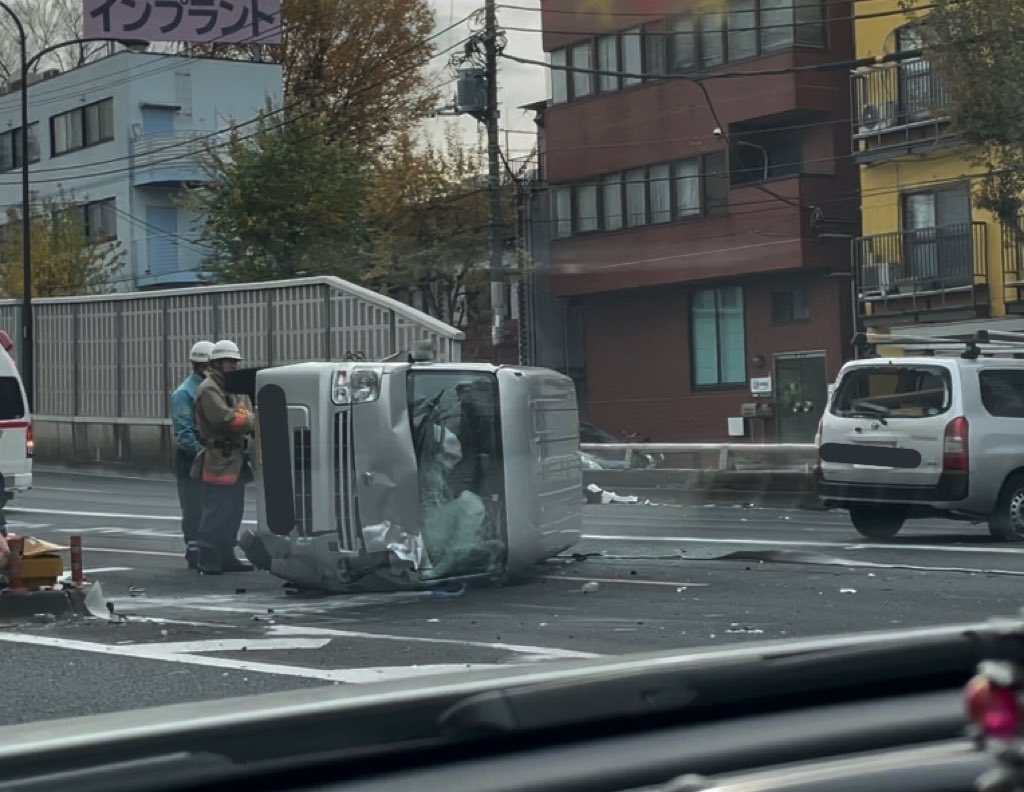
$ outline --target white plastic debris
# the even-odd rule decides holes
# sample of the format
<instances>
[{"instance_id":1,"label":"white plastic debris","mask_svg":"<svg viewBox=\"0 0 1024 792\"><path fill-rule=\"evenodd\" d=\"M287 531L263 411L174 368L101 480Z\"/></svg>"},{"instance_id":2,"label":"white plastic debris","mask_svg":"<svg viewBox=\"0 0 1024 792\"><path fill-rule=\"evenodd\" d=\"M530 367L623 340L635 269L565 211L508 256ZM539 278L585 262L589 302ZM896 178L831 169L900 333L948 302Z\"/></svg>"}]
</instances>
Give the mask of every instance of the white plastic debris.
<instances>
[{"instance_id":1,"label":"white plastic debris","mask_svg":"<svg viewBox=\"0 0 1024 792\"><path fill-rule=\"evenodd\" d=\"M600 584L595 581L590 581L583 585L582 589L583 593L597 593L600 589Z\"/></svg>"},{"instance_id":2,"label":"white plastic debris","mask_svg":"<svg viewBox=\"0 0 1024 792\"><path fill-rule=\"evenodd\" d=\"M839 591L844 594L853 594L857 593L856 589L850 588L841 588Z\"/></svg>"}]
</instances>

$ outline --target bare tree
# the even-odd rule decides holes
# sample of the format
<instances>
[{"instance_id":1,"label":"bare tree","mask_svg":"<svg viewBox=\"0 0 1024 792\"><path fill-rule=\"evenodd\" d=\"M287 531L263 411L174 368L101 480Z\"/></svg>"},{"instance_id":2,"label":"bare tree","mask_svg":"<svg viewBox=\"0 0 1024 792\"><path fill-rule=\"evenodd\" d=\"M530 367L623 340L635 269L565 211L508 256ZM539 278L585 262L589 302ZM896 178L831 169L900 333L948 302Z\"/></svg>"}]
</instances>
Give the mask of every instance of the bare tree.
<instances>
[{"instance_id":1,"label":"bare tree","mask_svg":"<svg viewBox=\"0 0 1024 792\"><path fill-rule=\"evenodd\" d=\"M41 50L83 37L83 10L81 0L10 0L9 4L20 20L26 32L28 56L32 57ZM33 71L49 68L71 69L85 64L107 53L110 45L104 42L80 43L60 48L38 60L33 66ZM17 29L9 14L0 12L0 78L8 82L18 77L20 69L20 56Z\"/></svg>"}]
</instances>

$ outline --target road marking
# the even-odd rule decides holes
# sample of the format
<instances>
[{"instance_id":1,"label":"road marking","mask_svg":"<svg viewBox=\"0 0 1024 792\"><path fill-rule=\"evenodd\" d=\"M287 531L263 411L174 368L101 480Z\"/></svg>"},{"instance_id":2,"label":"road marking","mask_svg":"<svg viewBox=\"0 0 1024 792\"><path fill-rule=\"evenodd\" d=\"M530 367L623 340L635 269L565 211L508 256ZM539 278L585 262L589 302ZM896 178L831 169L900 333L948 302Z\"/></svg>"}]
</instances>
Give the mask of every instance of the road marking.
<instances>
[{"instance_id":1,"label":"road marking","mask_svg":"<svg viewBox=\"0 0 1024 792\"><path fill-rule=\"evenodd\" d=\"M599 654L547 647L511 644L500 642L485 642L445 638L433 638L405 635L396 635L313 627L287 626L272 626L268 632L272 635L323 635L374 640L398 641L404 643L426 643L501 650L522 654L555 659L591 659L601 657Z\"/></svg>"},{"instance_id":2,"label":"road marking","mask_svg":"<svg viewBox=\"0 0 1024 792\"><path fill-rule=\"evenodd\" d=\"M96 494L106 494L103 490L64 487L42 486L33 486L33 490L70 492Z\"/></svg>"},{"instance_id":3,"label":"road marking","mask_svg":"<svg viewBox=\"0 0 1024 792\"><path fill-rule=\"evenodd\" d=\"M705 587L710 584L704 583L678 582L664 581L652 581L622 578L609 578L581 577L554 575L548 575L541 578L547 580L561 580L579 582L590 582L590 581L602 583L662 586L675 588L684 587Z\"/></svg>"},{"instance_id":4,"label":"road marking","mask_svg":"<svg viewBox=\"0 0 1024 792\"><path fill-rule=\"evenodd\" d=\"M513 664L481 664L459 663L413 666L391 666L349 669L317 669L188 654L160 654L144 645L113 645L36 635L0 632L0 641L11 643L118 656L134 659L216 668L239 672L260 673L350 684L360 684L474 670L508 668Z\"/></svg>"},{"instance_id":5,"label":"road marking","mask_svg":"<svg viewBox=\"0 0 1024 792\"><path fill-rule=\"evenodd\" d=\"M161 515L130 513L80 511L48 509L25 507L9 507L5 510L11 513L40 514L108 519L143 520L168 522L180 522L180 515ZM242 524L256 525L257 520L242 520Z\"/></svg>"},{"instance_id":6,"label":"road marking","mask_svg":"<svg viewBox=\"0 0 1024 792\"><path fill-rule=\"evenodd\" d=\"M167 538L180 539L182 535L181 532L170 532L144 528L140 529L137 528L133 529L111 526L101 526L99 527L75 528L60 528L56 529L59 533L74 534L126 535L147 536L161 538Z\"/></svg>"},{"instance_id":7,"label":"road marking","mask_svg":"<svg viewBox=\"0 0 1024 792\"><path fill-rule=\"evenodd\" d=\"M133 571L133 568L125 567L102 567L104 568L84 569L82 574L86 576L105 573ZM70 571L58 577L58 581L70 580L73 573Z\"/></svg>"},{"instance_id":8,"label":"road marking","mask_svg":"<svg viewBox=\"0 0 1024 792\"><path fill-rule=\"evenodd\" d=\"M625 535L583 534L581 538L589 541L640 542L690 544L714 544L737 545L812 547L828 547L852 550L917 550L958 553L1007 554L1024 556L1024 549L1019 549L1000 547L987 547L917 544L888 543L870 544L850 542L810 541L803 540L739 539L728 538L688 537L635 536Z\"/></svg>"},{"instance_id":9,"label":"road marking","mask_svg":"<svg viewBox=\"0 0 1024 792\"><path fill-rule=\"evenodd\" d=\"M136 644L136 648L149 655L173 655L218 652L279 650L297 650L320 649L330 644L332 638L306 638L294 637L288 638L241 639L221 639L143 644Z\"/></svg>"},{"instance_id":10,"label":"road marking","mask_svg":"<svg viewBox=\"0 0 1024 792\"><path fill-rule=\"evenodd\" d=\"M123 555L134 555L147 556L166 557L180 559L184 558L183 553L179 553L162 551L152 551L128 549L89 547L83 549L83 553L109 553ZM68 547L62 547L61 550L68 550Z\"/></svg>"}]
</instances>

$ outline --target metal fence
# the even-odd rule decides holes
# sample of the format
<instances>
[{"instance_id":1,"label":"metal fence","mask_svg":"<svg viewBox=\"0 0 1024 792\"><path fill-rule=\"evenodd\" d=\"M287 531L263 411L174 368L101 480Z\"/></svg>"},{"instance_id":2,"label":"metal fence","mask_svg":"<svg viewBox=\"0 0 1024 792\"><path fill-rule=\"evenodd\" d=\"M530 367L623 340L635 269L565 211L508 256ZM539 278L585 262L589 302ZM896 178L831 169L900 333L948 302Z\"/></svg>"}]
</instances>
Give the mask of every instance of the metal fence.
<instances>
[{"instance_id":1,"label":"metal fence","mask_svg":"<svg viewBox=\"0 0 1024 792\"><path fill-rule=\"evenodd\" d=\"M240 345L247 366L278 365L309 360L378 359L410 347L418 340L433 341L440 361L460 361L463 332L404 304L334 277L316 277L277 282L181 289L153 292L34 300L36 419L131 424L166 423L170 414L170 392L188 373L187 353L195 340L229 338ZM0 328L20 339L21 303L13 300L0 300Z\"/></svg>"}]
</instances>

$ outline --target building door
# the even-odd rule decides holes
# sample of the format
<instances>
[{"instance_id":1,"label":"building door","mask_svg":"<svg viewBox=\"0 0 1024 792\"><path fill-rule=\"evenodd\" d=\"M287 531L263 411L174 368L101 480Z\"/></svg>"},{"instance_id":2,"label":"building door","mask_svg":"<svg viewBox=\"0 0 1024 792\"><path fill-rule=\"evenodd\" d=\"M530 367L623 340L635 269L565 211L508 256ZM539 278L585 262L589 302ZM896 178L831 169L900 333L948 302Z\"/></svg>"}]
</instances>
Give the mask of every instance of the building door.
<instances>
[{"instance_id":1,"label":"building door","mask_svg":"<svg viewBox=\"0 0 1024 792\"><path fill-rule=\"evenodd\" d=\"M824 353L815 352L786 355L777 355L775 359L776 421L778 441L784 443L809 443L813 441L827 402L828 388Z\"/></svg>"},{"instance_id":2,"label":"building door","mask_svg":"<svg viewBox=\"0 0 1024 792\"><path fill-rule=\"evenodd\" d=\"M163 275L178 271L177 240L177 207L147 206L146 210L147 238L147 267L150 275Z\"/></svg>"}]
</instances>

